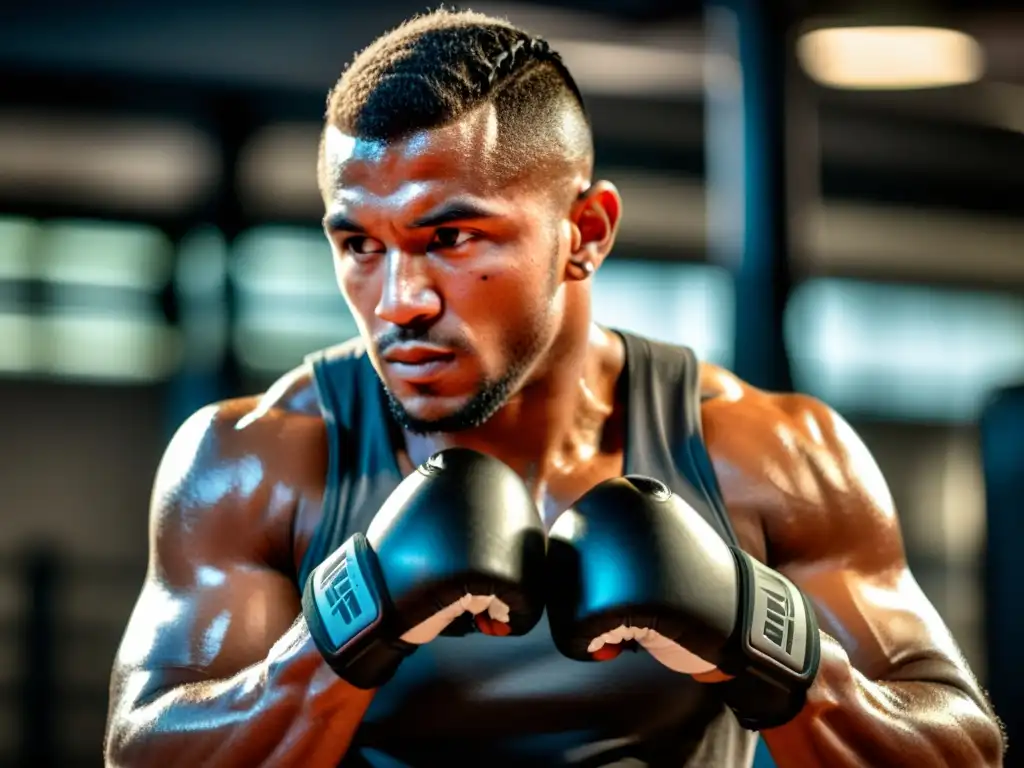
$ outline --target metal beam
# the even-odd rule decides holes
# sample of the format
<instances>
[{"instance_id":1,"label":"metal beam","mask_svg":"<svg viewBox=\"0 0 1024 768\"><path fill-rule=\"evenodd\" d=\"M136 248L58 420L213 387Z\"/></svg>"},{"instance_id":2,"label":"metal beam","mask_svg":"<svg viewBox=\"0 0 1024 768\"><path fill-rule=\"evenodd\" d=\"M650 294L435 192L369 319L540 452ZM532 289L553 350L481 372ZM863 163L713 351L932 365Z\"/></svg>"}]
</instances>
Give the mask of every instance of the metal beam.
<instances>
[{"instance_id":1,"label":"metal beam","mask_svg":"<svg viewBox=\"0 0 1024 768\"><path fill-rule=\"evenodd\" d=\"M735 276L735 373L752 384L770 390L791 390L792 380L783 337L783 315L791 284L790 257L793 244L792 225L798 182L813 178L817 171L816 153L805 150L815 144L804 135L800 152L792 152L795 112L789 107L796 81L794 57L789 39L790 18L771 5L749 0L709 0L706 7L707 41L710 54L706 104L706 169L708 189L709 254L717 261L729 267ZM795 164L804 165L798 174Z\"/></svg>"}]
</instances>

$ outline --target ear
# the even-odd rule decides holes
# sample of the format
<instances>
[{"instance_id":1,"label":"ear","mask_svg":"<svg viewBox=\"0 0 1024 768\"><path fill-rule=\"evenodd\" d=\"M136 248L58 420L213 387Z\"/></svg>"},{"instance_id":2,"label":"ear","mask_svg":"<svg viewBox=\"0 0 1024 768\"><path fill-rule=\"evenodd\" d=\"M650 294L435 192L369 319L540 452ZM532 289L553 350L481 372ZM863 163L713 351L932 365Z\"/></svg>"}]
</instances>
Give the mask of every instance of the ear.
<instances>
[{"instance_id":1,"label":"ear","mask_svg":"<svg viewBox=\"0 0 1024 768\"><path fill-rule=\"evenodd\" d=\"M622 201L617 189L610 181L598 181L581 193L573 205L570 216L572 228L571 251L566 268L566 278L574 280L584 280L596 271L613 248L622 212Z\"/></svg>"}]
</instances>

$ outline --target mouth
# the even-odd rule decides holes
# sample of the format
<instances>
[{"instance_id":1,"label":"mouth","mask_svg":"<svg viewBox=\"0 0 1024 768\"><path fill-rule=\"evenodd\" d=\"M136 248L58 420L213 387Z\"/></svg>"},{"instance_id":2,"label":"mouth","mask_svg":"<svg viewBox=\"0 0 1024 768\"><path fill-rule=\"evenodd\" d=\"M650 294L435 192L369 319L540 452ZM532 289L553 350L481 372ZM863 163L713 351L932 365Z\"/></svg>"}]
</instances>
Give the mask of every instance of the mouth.
<instances>
[{"instance_id":1,"label":"mouth","mask_svg":"<svg viewBox=\"0 0 1024 768\"><path fill-rule=\"evenodd\" d=\"M401 378L411 382L422 382L436 377L455 361L455 353L447 349L426 345L409 345L392 348L382 358L392 372Z\"/></svg>"}]
</instances>

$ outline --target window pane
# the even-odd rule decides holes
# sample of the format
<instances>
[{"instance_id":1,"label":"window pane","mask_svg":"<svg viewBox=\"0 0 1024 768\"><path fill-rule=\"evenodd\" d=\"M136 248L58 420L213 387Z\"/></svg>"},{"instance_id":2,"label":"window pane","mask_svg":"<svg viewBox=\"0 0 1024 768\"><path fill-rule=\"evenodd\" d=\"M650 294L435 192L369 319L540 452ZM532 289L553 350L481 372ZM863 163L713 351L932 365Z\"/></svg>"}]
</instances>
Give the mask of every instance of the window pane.
<instances>
[{"instance_id":1,"label":"window pane","mask_svg":"<svg viewBox=\"0 0 1024 768\"><path fill-rule=\"evenodd\" d=\"M162 232L152 227L129 223L74 220L42 223L12 218L0 222L0 370L9 374L126 382L158 380L169 376L177 367L180 351L177 333L166 321L159 296L169 281L173 259L172 244ZM31 304L24 301L30 285L39 286L38 300Z\"/></svg>"},{"instance_id":2,"label":"window pane","mask_svg":"<svg viewBox=\"0 0 1024 768\"><path fill-rule=\"evenodd\" d=\"M593 314L596 321L608 326L645 335L657 340L690 346L704 360L728 366L733 359L733 287L731 275L723 269L705 264L629 261L612 259L605 263L594 277L593 296Z\"/></svg>"},{"instance_id":3,"label":"window pane","mask_svg":"<svg viewBox=\"0 0 1024 768\"><path fill-rule=\"evenodd\" d=\"M20 217L0 217L0 281L9 280L21 280L31 277L32 271L31 248L39 230L38 224L33 220Z\"/></svg>"},{"instance_id":4,"label":"window pane","mask_svg":"<svg viewBox=\"0 0 1024 768\"><path fill-rule=\"evenodd\" d=\"M786 316L786 333L798 388L816 395L838 409L874 416L960 422L976 418L985 399L995 386L1024 376L1024 299L1007 296L819 278L800 286L792 297Z\"/></svg>"},{"instance_id":5,"label":"window pane","mask_svg":"<svg viewBox=\"0 0 1024 768\"><path fill-rule=\"evenodd\" d=\"M267 226L254 229L244 234L236 243L230 266L230 274L237 293L237 324L232 335L235 351L243 367L256 372L273 373L282 372L299 364L305 354L343 341L359 333L336 283L329 244L319 231L312 229Z\"/></svg>"},{"instance_id":6,"label":"window pane","mask_svg":"<svg viewBox=\"0 0 1024 768\"><path fill-rule=\"evenodd\" d=\"M174 287L179 313L179 323L184 342L183 364L191 371L214 370L222 364L227 347L229 328L226 284L227 280L227 245L221 232L214 228L201 228L188 233L181 241L174 279Z\"/></svg>"},{"instance_id":7,"label":"window pane","mask_svg":"<svg viewBox=\"0 0 1024 768\"><path fill-rule=\"evenodd\" d=\"M169 239L159 230L144 225L93 221L57 221L44 225L34 258L35 276L50 284L71 284L152 291L161 291L170 278L173 261L173 250Z\"/></svg>"}]
</instances>

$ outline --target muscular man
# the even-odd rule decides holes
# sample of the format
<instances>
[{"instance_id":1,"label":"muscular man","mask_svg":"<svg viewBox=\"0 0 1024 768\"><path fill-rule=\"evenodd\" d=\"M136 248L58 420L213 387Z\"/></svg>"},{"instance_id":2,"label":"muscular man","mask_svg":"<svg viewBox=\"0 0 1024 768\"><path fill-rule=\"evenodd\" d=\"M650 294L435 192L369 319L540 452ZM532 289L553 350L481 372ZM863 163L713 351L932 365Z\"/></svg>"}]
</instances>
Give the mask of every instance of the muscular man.
<instances>
[{"instance_id":1,"label":"muscular man","mask_svg":"<svg viewBox=\"0 0 1024 768\"><path fill-rule=\"evenodd\" d=\"M657 529L687 542L675 562L668 540L648 537L652 568L676 569L699 586L695 557L715 562L717 584L731 581L717 552L730 546L789 579L818 619L801 624L819 661L797 708L760 729L778 766L1000 766L1003 746L999 725L948 631L907 569L895 510L879 471L856 435L832 410L808 397L757 391L724 370L696 362L691 352L593 324L589 280L611 251L624 205L612 183L592 179L592 136L579 93L558 57L542 42L503 21L466 13L437 12L413 20L378 40L358 56L331 93L319 156L319 175L337 281L358 324L361 338L312 356L263 395L205 407L180 427L159 469L152 499L151 566L114 666L106 750L107 764L116 766L555 765L737 766L750 764L757 725L727 694L735 669L698 664L675 663L636 634L603 627L598 638L578 637L565 582L545 585L558 600L560 643L546 618L520 637L441 636L421 646L372 688L344 679L327 663L302 613L301 594L310 572L370 523L404 478L439 449L463 447L497 458L523 480L548 526L592 489L631 473L657 478L676 493L679 514ZM616 507L616 522L591 520L607 539L608 568L572 574L594 560L570 525L558 523L559 542L579 545L582 556L551 569L547 579L605 578L588 594L646 577L644 558L619 557L609 524L637 529L650 511L639 498ZM689 590L716 616L739 598L724 588ZM714 645L691 621L674 622L702 648ZM590 653L606 663L585 663L566 656ZM612 659L615 642L639 649ZM407 546L406 559L427 556Z\"/></svg>"}]
</instances>

